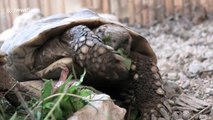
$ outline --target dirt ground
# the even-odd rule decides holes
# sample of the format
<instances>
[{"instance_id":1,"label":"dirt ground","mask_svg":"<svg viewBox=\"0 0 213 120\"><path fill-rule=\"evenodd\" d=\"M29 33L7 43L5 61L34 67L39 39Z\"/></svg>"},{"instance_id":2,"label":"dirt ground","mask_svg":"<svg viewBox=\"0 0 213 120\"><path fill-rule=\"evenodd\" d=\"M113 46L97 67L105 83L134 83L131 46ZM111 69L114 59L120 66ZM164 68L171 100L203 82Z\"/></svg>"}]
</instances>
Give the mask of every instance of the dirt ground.
<instances>
[{"instance_id":1,"label":"dirt ground","mask_svg":"<svg viewBox=\"0 0 213 120\"><path fill-rule=\"evenodd\" d=\"M157 56L158 60L158 66L162 75L163 80L169 81L177 83L181 87L182 87L184 92L190 95L194 96L203 100L209 103L209 104L213 104L213 20L208 20L198 25L192 25L192 24L174 20L168 20L163 23L155 25L149 28L139 28L133 27L136 31L140 33L148 40L155 52Z\"/></svg>"}]
</instances>

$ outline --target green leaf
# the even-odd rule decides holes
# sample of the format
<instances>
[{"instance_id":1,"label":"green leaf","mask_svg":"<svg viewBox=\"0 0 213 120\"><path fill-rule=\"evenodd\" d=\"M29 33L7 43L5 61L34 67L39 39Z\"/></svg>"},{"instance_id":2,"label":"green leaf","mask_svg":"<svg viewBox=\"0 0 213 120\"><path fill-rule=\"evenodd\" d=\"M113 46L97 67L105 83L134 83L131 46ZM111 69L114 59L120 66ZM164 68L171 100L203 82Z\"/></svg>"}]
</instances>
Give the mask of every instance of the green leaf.
<instances>
[{"instance_id":1,"label":"green leaf","mask_svg":"<svg viewBox=\"0 0 213 120\"><path fill-rule=\"evenodd\" d=\"M73 84L73 86L78 86L82 83L84 78L86 74L86 69L84 69L84 71L82 75L81 76L79 81Z\"/></svg>"},{"instance_id":2,"label":"green leaf","mask_svg":"<svg viewBox=\"0 0 213 120\"><path fill-rule=\"evenodd\" d=\"M87 89L84 89L80 90L80 91L79 95L82 96L86 97L91 95L92 93L92 91Z\"/></svg>"},{"instance_id":3,"label":"green leaf","mask_svg":"<svg viewBox=\"0 0 213 120\"><path fill-rule=\"evenodd\" d=\"M61 109L59 105L58 105L55 110L53 115L55 116L56 120L63 120L63 114Z\"/></svg>"},{"instance_id":4,"label":"green leaf","mask_svg":"<svg viewBox=\"0 0 213 120\"><path fill-rule=\"evenodd\" d=\"M44 85L42 89L42 93L41 98L44 99L52 94L53 87L53 83L52 80L45 80L45 81Z\"/></svg>"},{"instance_id":5,"label":"green leaf","mask_svg":"<svg viewBox=\"0 0 213 120\"><path fill-rule=\"evenodd\" d=\"M73 75L71 73L67 79L68 81L72 81L73 77Z\"/></svg>"},{"instance_id":6,"label":"green leaf","mask_svg":"<svg viewBox=\"0 0 213 120\"><path fill-rule=\"evenodd\" d=\"M70 99L65 99L67 100L63 100L60 104L61 108L65 111L74 111L72 105L70 103ZM67 98L72 98L70 96Z\"/></svg>"},{"instance_id":7,"label":"green leaf","mask_svg":"<svg viewBox=\"0 0 213 120\"><path fill-rule=\"evenodd\" d=\"M111 38L108 34L107 36L105 35L102 39L102 40L105 44L111 41Z\"/></svg>"},{"instance_id":8,"label":"green leaf","mask_svg":"<svg viewBox=\"0 0 213 120\"><path fill-rule=\"evenodd\" d=\"M43 109L51 109L54 105L54 103L52 102L48 102L42 105Z\"/></svg>"},{"instance_id":9,"label":"green leaf","mask_svg":"<svg viewBox=\"0 0 213 120\"><path fill-rule=\"evenodd\" d=\"M15 112L11 118L8 120L16 120L17 114L17 112Z\"/></svg>"},{"instance_id":10,"label":"green leaf","mask_svg":"<svg viewBox=\"0 0 213 120\"><path fill-rule=\"evenodd\" d=\"M131 61L132 63L131 59L127 58L125 58L124 63L124 64L129 71L131 67Z\"/></svg>"},{"instance_id":11,"label":"green leaf","mask_svg":"<svg viewBox=\"0 0 213 120\"><path fill-rule=\"evenodd\" d=\"M41 111L37 111L36 114L36 118L37 120L41 120L42 116L42 115Z\"/></svg>"},{"instance_id":12,"label":"green leaf","mask_svg":"<svg viewBox=\"0 0 213 120\"><path fill-rule=\"evenodd\" d=\"M129 112L130 112L128 117L129 119L127 120L139 120L138 117L139 111L136 107L135 105L131 105L131 108Z\"/></svg>"},{"instance_id":13,"label":"green leaf","mask_svg":"<svg viewBox=\"0 0 213 120\"><path fill-rule=\"evenodd\" d=\"M80 109L86 105L84 101L78 98L77 98L73 100L73 104L75 111L79 110Z\"/></svg>"},{"instance_id":14,"label":"green leaf","mask_svg":"<svg viewBox=\"0 0 213 120\"><path fill-rule=\"evenodd\" d=\"M123 62L127 69L130 70L132 61L130 60L132 59L128 58L127 52L122 48L120 48L115 52L121 55L123 57L124 57L125 60Z\"/></svg>"}]
</instances>

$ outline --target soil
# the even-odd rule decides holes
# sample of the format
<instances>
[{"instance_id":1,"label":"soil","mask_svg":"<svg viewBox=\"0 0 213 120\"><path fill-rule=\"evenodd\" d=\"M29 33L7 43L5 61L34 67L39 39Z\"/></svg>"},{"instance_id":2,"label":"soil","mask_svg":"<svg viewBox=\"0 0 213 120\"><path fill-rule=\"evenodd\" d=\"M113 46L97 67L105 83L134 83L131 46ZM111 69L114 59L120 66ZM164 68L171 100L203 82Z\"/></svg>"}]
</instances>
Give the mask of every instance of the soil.
<instances>
[{"instance_id":1,"label":"soil","mask_svg":"<svg viewBox=\"0 0 213 120\"><path fill-rule=\"evenodd\" d=\"M159 24L157 24L149 28L143 28L135 26L131 28L143 35L149 42L154 50L157 56L158 60L158 66L160 70L163 80L173 82L179 85L183 90L187 94L203 100L209 103L209 104L213 104L213 20L207 20L198 25L193 25L189 22L185 22L176 20L171 20L171 19ZM205 118L202 120L206 120Z\"/></svg>"}]
</instances>

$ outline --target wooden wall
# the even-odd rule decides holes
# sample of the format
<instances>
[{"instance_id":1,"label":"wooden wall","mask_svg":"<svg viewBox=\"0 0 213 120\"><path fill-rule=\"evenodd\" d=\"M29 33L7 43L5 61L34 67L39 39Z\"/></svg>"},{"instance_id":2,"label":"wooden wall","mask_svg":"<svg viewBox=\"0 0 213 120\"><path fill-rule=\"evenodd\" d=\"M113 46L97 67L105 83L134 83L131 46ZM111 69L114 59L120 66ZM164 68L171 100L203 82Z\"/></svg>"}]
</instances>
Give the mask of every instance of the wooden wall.
<instances>
[{"instance_id":1,"label":"wooden wall","mask_svg":"<svg viewBox=\"0 0 213 120\"><path fill-rule=\"evenodd\" d=\"M213 14L213 0L0 0L0 32L12 26L12 22L15 17L23 13L19 11L26 9L26 11L32 8L40 8L42 12L46 16L57 13L69 12L73 12L78 10L82 8L89 8L98 12L105 13L110 13L115 14L119 18L128 20L130 24L136 23L145 26L149 26L157 21L161 21L166 18L178 14L183 14L188 15L192 14L194 6L201 6L205 8L208 13Z\"/></svg>"}]
</instances>

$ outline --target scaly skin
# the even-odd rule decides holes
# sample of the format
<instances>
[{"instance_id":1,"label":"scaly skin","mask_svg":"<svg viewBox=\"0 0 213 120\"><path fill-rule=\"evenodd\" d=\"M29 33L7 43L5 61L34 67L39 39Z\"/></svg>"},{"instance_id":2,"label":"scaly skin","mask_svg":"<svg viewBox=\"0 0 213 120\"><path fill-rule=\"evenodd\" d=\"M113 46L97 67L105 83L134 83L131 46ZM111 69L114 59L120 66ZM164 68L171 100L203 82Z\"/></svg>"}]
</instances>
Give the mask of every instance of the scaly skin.
<instances>
[{"instance_id":1,"label":"scaly skin","mask_svg":"<svg viewBox=\"0 0 213 120\"><path fill-rule=\"evenodd\" d=\"M22 96L27 99L29 99L29 95L30 97L35 96L33 97L37 96L36 93L35 93L26 87L22 85L13 78L7 70L4 65L5 65L7 61L6 56L8 56L4 53L0 51L0 98L3 97L4 97L14 106L19 106L20 104L19 100L18 99L15 94L16 94L17 90L16 92L15 87L19 92L23 93Z\"/></svg>"},{"instance_id":2,"label":"scaly skin","mask_svg":"<svg viewBox=\"0 0 213 120\"><path fill-rule=\"evenodd\" d=\"M147 119L147 120L151 119L151 115L153 119L156 118L162 117L167 120L169 120L171 116L171 108L167 108L163 103L168 102L165 100L167 100L165 92L162 87L163 81L162 83L161 77L159 73L158 67L156 65L151 59L145 56L138 53L133 52L132 51L130 55L132 62L131 71L131 78L133 81L133 85L135 86L134 90L136 101L136 103L142 115L142 117Z\"/></svg>"},{"instance_id":3,"label":"scaly skin","mask_svg":"<svg viewBox=\"0 0 213 120\"><path fill-rule=\"evenodd\" d=\"M129 78L129 72L123 63L124 58L115 53L114 49L108 46L103 43L100 36L99 37L91 31L87 26L79 25L68 30L62 35L63 41L69 47L67 52L71 51L67 57L73 58L73 62L77 64L82 68L86 68L88 74L92 77L96 77L89 80L95 80L93 81L88 81L93 85L95 84L100 87L115 88L119 89L127 87L128 83L130 88L129 92L131 97L133 90L135 99L136 97L136 102L137 106L141 113L143 119L149 119L153 120L161 118L168 120L172 118L172 110L170 104L168 103L167 92L165 91L171 91L170 87L165 87L162 81L160 76L159 71L155 63L148 57L139 53L134 52L130 50L131 42L131 37L125 34L125 40L115 41L112 45L117 48L117 47L121 47L128 52L130 51L130 57L132 61L132 64L130 72L130 80L125 80ZM193 106L193 110L202 109L205 104L193 98L190 98L186 96L181 96L177 98L180 100L176 103L183 107L180 109L191 109ZM2 65L5 64L4 54L0 53L0 62L1 68L0 74L1 78L5 75L4 79L13 80L5 69ZM18 90L25 92L29 92L18 85ZM188 104L187 108L183 105L184 102ZM116 32L111 35L117 37ZM195 108L193 102L196 102L197 106ZM60 65L54 64L60 68ZM11 88L11 83L10 86L5 89ZM107 81L102 81L103 78ZM120 44L124 44L120 46ZM42 59L40 62L42 63Z\"/></svg>"},{"instance_id":4,"label":"scaly skin","mask_svg":"<svg viewBox=\"0 0 213 120\"><path fill-rule=\"evenodd\" d=\"M69 50L73 52L70 53L73 60L74 62L78 64L81 68L86 68L88 74L92 77L91 81L89 82L96 84L98 84L98 86L101 86L106 87L106 86L110 87L110 84L120 84L122 80L123 82L128 79L129 73L128 69L124 66L123 61L124 59L114 51L114 49L109 46L105 45L98 36L93 33L88 27L81 25L72 28L66 32L64 34L62 37L64 41L67 41L69 45ZM104 80L102 79L107 80L104 82L100 80ZM91 82L92 80L96 80L93 82Z\"/></svg>"},{"instance_id":5,"label":"scaly skin","mask_svg":"<svg viewBox=\"0 0 213 120\"><path fill-rule=\"evenodd\" d=\"M159 70L155 62L150 58L145 55L130 50L133 46L131 45L132 39L128 32L125 28L110 24L106 24L99 27L94 30L97 35L102 39L109 38L106 44L110 45L116 50L122 47L126 51L131 59L132 63L130 73L130 80L131 80L125 90L120 90L120 94L121 96L127 104L125 105L127 106L133 103L134 106L134 99L135 97L136 106L140 111L141 115L140 119L151 120L155 120L159 119L166 120L170 120L184 119L181 115L184 110L190 111L190 112L194 111L195 113L201 109L204 109L208 104L196 98L183 94L180 88L177 84L167 82L163 82L159 73ZM177 117L177 112L179 114ZM134 91L132 94L132 90Z\"/></svg>"}]
</instances>

